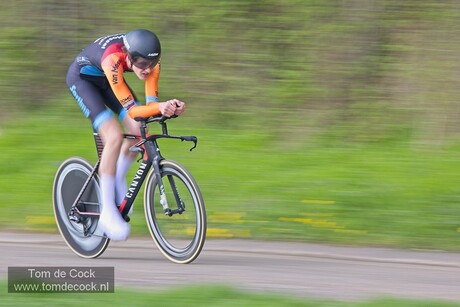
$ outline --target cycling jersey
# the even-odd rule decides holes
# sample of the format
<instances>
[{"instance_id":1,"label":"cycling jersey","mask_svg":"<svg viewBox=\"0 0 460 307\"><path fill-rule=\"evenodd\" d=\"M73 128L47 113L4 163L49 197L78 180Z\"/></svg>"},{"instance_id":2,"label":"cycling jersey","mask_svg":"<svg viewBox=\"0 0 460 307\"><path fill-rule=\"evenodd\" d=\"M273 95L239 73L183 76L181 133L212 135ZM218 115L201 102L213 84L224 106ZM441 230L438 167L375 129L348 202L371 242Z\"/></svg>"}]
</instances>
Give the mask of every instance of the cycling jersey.
<instances>
[{"instance_id":1,"label":"cycling jersey","mask_svg":"<svg viewBox=\"0 0 460 307\"><path fill-rule=\"evenodd\" d=\"M111 112L104 107L107 106L113 111L119 115L120 119L124 118L127 111L138 103L135 95L126 82L123 76L124 72L132 72L131 67L128 67L126 60L126 53L122 51L124 34L113 34L99 38L80 52L70 66L68 71L66 80L70 90L86 117L89 117L93 121L93 126L97 131L101 124L111 117ZM158 102L158 81L160 73L160 66L158 63L153 69L145 81L145 87L146 103Z\"/></svg>"}]
</instances>

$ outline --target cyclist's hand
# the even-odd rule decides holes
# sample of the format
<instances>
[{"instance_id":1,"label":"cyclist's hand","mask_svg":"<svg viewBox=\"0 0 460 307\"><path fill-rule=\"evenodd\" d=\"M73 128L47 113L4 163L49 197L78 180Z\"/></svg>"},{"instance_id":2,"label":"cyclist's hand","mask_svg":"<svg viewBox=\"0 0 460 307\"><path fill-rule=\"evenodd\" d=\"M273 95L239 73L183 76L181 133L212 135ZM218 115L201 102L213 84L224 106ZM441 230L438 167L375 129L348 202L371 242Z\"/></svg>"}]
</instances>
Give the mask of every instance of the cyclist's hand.
<instances>
[{"instance_id":1,"label":"cyclist's hand","mask_svg":"<svg viewBox=\"0 0 460 307\"><path fill-rule=\"evenodd\" d=\"M174 115L179 115L183 112L185 108L185 104L181 101L177 99L173 99L165 102L159 103L159 109L162 115L167 116L165 117L170 117Z\"/></svg>"},{"instance_id":2,"label":"cyclist's hand","mask_svg":"<svg viewBox=\"0 0 460 307\"><path fill-rule=\"evenodd\" d=\"M174 104L175 102L176 108L175 112L174 114L178 116L184 112L185 108L185 103L177 99L173 99Z\"/></svg>"}]
</instances>

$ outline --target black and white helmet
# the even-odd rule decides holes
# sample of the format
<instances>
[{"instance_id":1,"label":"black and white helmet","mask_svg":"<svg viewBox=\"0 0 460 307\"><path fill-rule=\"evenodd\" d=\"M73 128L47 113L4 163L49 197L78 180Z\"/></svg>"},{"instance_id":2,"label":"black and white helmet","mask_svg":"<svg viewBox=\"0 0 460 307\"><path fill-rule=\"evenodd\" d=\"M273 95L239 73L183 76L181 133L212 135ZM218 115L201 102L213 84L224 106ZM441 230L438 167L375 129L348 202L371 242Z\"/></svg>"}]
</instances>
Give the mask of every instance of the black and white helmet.
<instances>
[{"instance_id":1,"label":"black and white helmet","mask_svg":"<svg viewBox=\"0 0 460 307\"><path fill-rule=\"evenodd\" d=\"M161 47L160 42L157 36L152 32L148 30L142 29L139 29L128 32L124 37L123 41L128 53L133 61L140 57L152 61L155 65L159 62L161 55Z\"/></svg>"}]
</instances>

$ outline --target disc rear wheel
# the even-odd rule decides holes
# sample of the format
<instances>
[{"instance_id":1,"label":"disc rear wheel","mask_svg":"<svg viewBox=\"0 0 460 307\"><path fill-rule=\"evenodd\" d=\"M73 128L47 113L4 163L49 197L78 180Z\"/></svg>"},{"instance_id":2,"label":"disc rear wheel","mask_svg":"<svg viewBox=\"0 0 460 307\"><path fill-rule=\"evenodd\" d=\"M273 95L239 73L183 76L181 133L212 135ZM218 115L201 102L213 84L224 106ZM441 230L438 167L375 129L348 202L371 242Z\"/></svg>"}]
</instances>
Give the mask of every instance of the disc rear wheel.
<instances>
[{"instance_id":1,"label":"disc rear wheel","mask_svg":"<svg viewBox=\"0 0 460 307\"><path fill-rule=\"evenodd\" d=\"M56 223L61 234L65 241L72 251L81 257L86 258L94 258L99 256L104 252L110 241L97 226L99 217L97 213L100 213L100 192L99 179L95 173L77 205L78 210L82 212L82 216L71 212L72 206L85 183L90 176L93 168L90 163L83 159L78 157L74 157L68 159L62 163L57 172L54 180L53 189L53 204ZM84 212L95 213L94 215L85 215Z\"/></svg>"}]
</instances>

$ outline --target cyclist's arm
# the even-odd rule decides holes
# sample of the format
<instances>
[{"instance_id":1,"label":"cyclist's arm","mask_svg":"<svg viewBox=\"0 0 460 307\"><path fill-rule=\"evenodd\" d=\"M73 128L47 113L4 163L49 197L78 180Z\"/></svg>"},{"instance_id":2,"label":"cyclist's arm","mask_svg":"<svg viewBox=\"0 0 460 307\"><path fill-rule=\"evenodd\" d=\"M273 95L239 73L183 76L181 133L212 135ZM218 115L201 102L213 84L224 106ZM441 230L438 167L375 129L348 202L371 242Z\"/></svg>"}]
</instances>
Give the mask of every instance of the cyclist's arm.
<instances>
[{"instance_id":1,"label":"cyclist's arm","mask_svg":"<svg viewBox=\"0 0 460 307\"><path fill-rule=\"evenodd\" d=\"M115 95L121 104L127 111L136 105L133 93L131 91L127 85L124 80L123 73L123 60L124 54L120 52L121 53L113 53L106 56L101 63L102 68L104 72Z\"/></svg>"},{"instance_id":2,"label":"cyclist's arm","mask_svg":"<svg viewBox=\"0 0 460 307\"><path fill-rule=\"evenodd\" d=\"M146 118L148 117L157 115L161 113L159 100L158 97L158 83L160 72L160 64L157 64L147 78L145 84L146 106L137 106L133 108L128 111L128 115L132 118L138 117L142 117Z\"/></svg>"},{"instance_id":3,"label":"cyclist's arm","mask_svg":"<svg viewBox=\"0 0 460 307\"><path fill-rule=\"evenodd\" d=\"M158 94L158 83L160 75L160 63L158 63L153 69L153 70L146 79L145 86L146 104L159 101Z\"/></svg>"}]
</instances>

